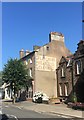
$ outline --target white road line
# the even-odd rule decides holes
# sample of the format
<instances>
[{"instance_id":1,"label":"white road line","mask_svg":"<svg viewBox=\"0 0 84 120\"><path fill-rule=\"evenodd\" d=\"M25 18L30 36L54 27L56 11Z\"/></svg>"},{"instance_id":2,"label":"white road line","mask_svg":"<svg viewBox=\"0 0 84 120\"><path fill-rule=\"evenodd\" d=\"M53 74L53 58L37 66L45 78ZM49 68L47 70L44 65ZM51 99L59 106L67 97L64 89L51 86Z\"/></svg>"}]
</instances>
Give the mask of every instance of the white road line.
<instances>
[{"instance_id":1,"label":"white road line","mask_svg":"<svg viewBox=\"0 0 84 120\"><path fill-rule=\"evenodd\" d=\"M5 106L7 108L10 106Z\"/></svg>"},{"instance_id":2,"label":"white road line","mask_svg":"<svg viewBox=\"0 0 84 120\"><path fill-rule=\"evenodd\" d=\"M22 107L20 107L12 105L12 107L18 108L18 109L22 110Z\"/></svg>"},{"instance_id":3,"label":"white road line","mask_svg":"<svg viewBox=\"0 0 84 120\"><path fill-rule=\"evenodd\" d=\"M22 108L17 106L16 108L20 109L21 111Z\"/></svg>"},{"instance_id":4,"label":"white road line","mask_svg":"<svg viewBox=\"0 0 84 120\"><path fill-rule=\"evenodd\" d=\"M0 111L0 114L2 114L2 111Z\"/></svg>"},{"instance_id":5,"label":"white road line","mask_svg":"<svg viewBox=\"0 0 84 120\"><path fill-rule=\"evenodd\" d=\"M17 120L19 119L14 115L11 115L7 114L8 117L11 117L16 119Z\"/></svg>"},{"instance_id":6,"label":"white road line","mask_svg":"<svg viewBox=\"0 0 84 120\"><path fill-rule=\"evenodd\" d=\"M62 115L61 116L61 117L66 118L71 118L73 117Z\"/></svg>"}]
</instances>

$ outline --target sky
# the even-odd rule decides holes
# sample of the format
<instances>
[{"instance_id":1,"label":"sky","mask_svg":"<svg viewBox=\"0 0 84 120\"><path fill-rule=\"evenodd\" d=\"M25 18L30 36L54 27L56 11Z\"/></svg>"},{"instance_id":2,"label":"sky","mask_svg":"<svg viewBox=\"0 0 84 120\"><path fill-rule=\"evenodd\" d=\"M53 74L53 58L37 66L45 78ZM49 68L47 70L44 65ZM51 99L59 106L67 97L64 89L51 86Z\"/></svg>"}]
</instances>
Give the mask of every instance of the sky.
<instances>
[{"instance_id":1,"label":"sky","mask_svg":"<svg viewBox=\"0 0 84 120\"><path fill-rule=\"evenodd\" d=\"M0 66L0 70L2 70L4 66L10 58L18 58L19 60L19 51L23 48L24 50L28 50L32 51L33 49L33 45L37 45L41 46L49 42L49 33L52 32L60 32L64 35L65 39L65 44L68 49L73 53L77 50L77 44L82 38L82 3L80 2L5 2L3 3L2 4L2 66Z\"/></svg>"}]
</instances>

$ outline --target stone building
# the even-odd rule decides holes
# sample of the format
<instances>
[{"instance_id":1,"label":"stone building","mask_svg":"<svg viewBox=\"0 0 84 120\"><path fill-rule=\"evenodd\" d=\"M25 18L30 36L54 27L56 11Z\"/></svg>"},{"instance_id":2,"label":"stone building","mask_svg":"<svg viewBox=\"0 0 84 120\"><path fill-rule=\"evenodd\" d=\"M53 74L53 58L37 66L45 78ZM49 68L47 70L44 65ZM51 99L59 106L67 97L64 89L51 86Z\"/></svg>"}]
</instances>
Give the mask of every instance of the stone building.
<instances>
[{"instance_id":1,"label":"stone building","mask_svg":"<svg viewBox=\"0 0 84 120\"><path fill-rule=\"evenodd\" d=\"M84 97L83 93L84 89L84 42L83 40L78 43L77 51L71 56L64 57L63 55L59 63L59 66L56 71L57 78L58 88L58 96L63 98L64 97L69 97L70 99L71 94L74 93L76 94L77 100L78 101L84 102Z\"/></svg>"},{"instance_id":2,"label":"stone building","mask_svg":"<svg viewBox=\"0 0 84 120\"><path fill-rule=\"evenodd\" d=\"M56 32L51 32L49 35L49 43L46 44L42 46L35 46L34 45L33 50L32 52L26 51L26 53L24 56L24 52L23 48L20 52L20 57L22 58L20 58L27 66L30 77L31 75L32 80L31 81L31 85L29 89L28 87L28 94L31 90L33 94L34 93L38 91L40 91L46 93L50 98L55 97L57 97L57 83L56 70L59 64L59 62L62 56L66 56L71 55L71 53L66 47L64 43L64 38L63 34ZM30 97L32 97L32 95L27 95Z\"/></svg>"},{"instance_id":3,"label":"stone building","mask_svg":"<svg viewBox=\"0 0 84 120\"><path fill-rule=\"evenodd\" d=\"M72 88L72 56L62 56L62 57L59 63L59 66L56 70L57 79L58 87L58 97L66 98L71 92Z\"/></svg>"},{"instance_id":4,"label":"stone building","mask_svg":"<svg viewBox=\"0 0 84 120\"><path fill-rule=\"evenodd\" d=\"M73 69L73 83L74 89L73 89L76 94L78 102L79 101L84 102L84 92L83 94L84 88L84 40L81 40L78 44L77 51L75 51L73 61L73 65L72 63Z\"/></svg>"}]
</instances>

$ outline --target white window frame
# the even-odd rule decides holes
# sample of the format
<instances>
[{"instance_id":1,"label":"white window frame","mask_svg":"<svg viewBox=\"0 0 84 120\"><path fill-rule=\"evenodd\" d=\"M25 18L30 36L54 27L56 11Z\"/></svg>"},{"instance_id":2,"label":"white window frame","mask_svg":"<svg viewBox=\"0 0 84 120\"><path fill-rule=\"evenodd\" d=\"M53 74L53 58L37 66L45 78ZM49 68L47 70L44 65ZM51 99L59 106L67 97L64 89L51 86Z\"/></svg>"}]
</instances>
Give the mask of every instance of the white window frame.
<instances>
[{"instance_id":1,"label":"white window frame","mask_svg":"<svg viewBox=\"0 0 84 120\"><path fill-rule=\"evenodd\" d=\"M65 77L64 72L64 68L62 68L61 71L61 77Z\"/></svg>"},{"instance_id":2,"label":"white window frame","mask_svg":"<svg viewBox=\"0 0 84 120\"><path fill-rule=\"evenodd\" d=\"M32 77L32 68L30 68L29 71L29 76Z\"/></svg>"},{"instance_id":3,"label":"white window frame","mask_svg":"<svg viewBox=\"0 0 84 120\"><path fill-rule=\"evenodd\" d=\"M65 96L68 96L68 87L66 83L65 86Z\"/></svg>"},{"instance_id":4,"label":"white window frame","mask_svg":"<svg viewBox=\"0 0 84 120\"><path fill-rule=\"evenodd\" d=\"M59 84L59 93L61 97L62 95L62 84Z\"/></svg>"},{"instance_id":5,"label":"white window frame","mask_svg":"<svg viewBox=\"0 0 84 120\"><path fill-rule=\"evenodd\" d=\"M76 73L78 76L81 72L81 61L79 60L80 61L76 61Z\"/></svg>"},{"instance_id":6,"label":"white window frame","mask_svg":"<svg viewBox=\"0 0 84 120\"><path fill-rule=\"evenodd\" d=\"M25 61L25 64L28 65L28 63L29 62Z\"/></svg>"},{"instance_id":7,"label":"white window frame","mask_svg":"<svg viewBox=\"0 0 84 120\"><path fill-rule=\"evenodd\" d=\"M32 64L32 59L30 59L30 64Z\"/></svg>"}]
</instances>

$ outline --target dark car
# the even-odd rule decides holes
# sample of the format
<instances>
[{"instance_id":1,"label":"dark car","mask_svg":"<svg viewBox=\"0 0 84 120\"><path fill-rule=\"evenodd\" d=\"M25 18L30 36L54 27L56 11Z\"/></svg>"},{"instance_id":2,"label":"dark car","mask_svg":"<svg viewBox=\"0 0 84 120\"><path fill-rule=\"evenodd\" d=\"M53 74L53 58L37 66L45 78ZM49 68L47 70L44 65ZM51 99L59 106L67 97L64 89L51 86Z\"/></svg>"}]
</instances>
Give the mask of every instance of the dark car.
<instances>
[{"instance_id":1,"label":"dark car","mask_svg":"<svg viewBox=\"0 0 84 120\"><path fill-rule=\"evenodd\" d=\"M75 109L79 109L84 110L84 103L78 102L74 102L76 103L69 102L67 105L67 107L77 110Z\"/></svg>"}]
</instances>

